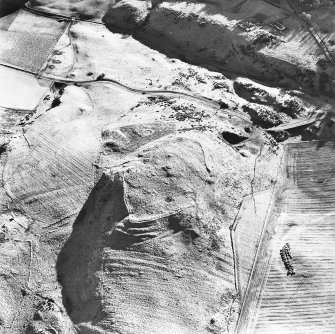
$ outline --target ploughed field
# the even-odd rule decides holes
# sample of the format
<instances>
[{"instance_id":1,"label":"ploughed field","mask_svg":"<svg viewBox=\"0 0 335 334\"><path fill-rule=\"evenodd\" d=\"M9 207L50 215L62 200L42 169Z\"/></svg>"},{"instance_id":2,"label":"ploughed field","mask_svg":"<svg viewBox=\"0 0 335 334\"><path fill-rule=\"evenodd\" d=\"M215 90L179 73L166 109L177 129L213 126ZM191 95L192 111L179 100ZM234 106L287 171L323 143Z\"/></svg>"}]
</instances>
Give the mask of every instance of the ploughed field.
<instances>
[{"instance_id":1,"label":"ploughed field","mask_svg":"<svg viewBox=\"0 0 335 334\"><path fill-rule=\"evenodd\" d=\"M249 325L249 330L257 334L264 333L335 333L335 318L334 314L335 300L335 251L334 247L335 237L334 219L335 213L334 189L335 177L334 163L335 159L334 155L335 141L319 142L305 142L288 145L286 178L283 184L283 194L281 200L277 201L276 205L280 205L280 213L276 222L272 251L268 275L259 303L257 314L254 323ZM292 258L291 262L296 275L288 275L280 255L280 251L287 242L290 246Z\"/></svg>"}]
</instances>

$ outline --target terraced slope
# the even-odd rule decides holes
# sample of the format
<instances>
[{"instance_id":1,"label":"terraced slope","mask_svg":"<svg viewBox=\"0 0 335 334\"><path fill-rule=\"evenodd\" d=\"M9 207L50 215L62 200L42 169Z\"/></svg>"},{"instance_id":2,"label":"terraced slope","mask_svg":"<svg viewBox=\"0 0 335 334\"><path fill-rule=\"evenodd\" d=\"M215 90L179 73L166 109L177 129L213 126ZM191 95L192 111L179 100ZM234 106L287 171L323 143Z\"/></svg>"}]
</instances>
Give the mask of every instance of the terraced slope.
<instances>
[{"instance_id":1,"label":"terraced slope","mask_svg":"<svg viewBox=\"0 0 335 334\"><path fill-rule=\"evenodd\" d=\"M334 247L335 239L334 219L335 213L334 188L335 178L334 166L335 160L334 153L335 145L333 141L323 142L294 143L288 146L287 161L287 177L284 183L284 190L280 213L275 228L276 233L272 245L272 257L270 262L268 278L265 284L255 322L249 326L247 332L253 332L257 334L268 333L334 333L335 327L334 309L335 305L335 251ZM296 275L288 276L279 252L286 243L290 243L293 265ZM263 273L259 270L258 275ZM262 277L256 278L261 281Z\"/></svg>"},{"instance_id":2,"label":"terraced slope","mask_svg":"<svg viewBox=\"0 0 335 334\"><path fill-rule=\"evenodd\" d=\"M235 295L232 251L229 247L219 248L220 241L213 232L216 224L226 221L225 212L216 199L227 193L226 186L216 191L212 183L207 181L210 174L225 182L231 182L227 177L230 166L219 158L227 155L213 142L211 148L204 148L188 134L175 139L165 136L135 151L142 160L132 162L132 166L110 175L104 174L93 190L77 219L70 237L62 250L57 263L57 269L63 289L63 297L67 311L80 333L176 333L185 334L222 333L227 328L233 333L238 307L238 301ZM229 232L221 237L229 246ZM233 181L237 189L241 181L237 179ZM235 152L230 151L233 160ZM168 165L165 156L169 156Z\"/></svg>"}]
</instances>

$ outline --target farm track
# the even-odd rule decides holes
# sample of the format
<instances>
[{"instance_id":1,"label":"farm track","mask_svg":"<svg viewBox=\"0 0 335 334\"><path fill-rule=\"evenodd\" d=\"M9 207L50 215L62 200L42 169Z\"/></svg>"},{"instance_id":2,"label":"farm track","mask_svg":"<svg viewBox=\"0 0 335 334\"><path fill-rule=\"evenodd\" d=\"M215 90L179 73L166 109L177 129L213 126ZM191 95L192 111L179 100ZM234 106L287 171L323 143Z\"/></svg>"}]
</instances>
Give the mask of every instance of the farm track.
<instances>
[{"instance_id":1,"label":"farm track","mask_svg":"<svg viewBox=\"0 0 335 334\"><path fill-rule=\"evenodd\" d=\"M266 219L269 212L269 208L275 189L274 187L269 190L256 194L251 194L244 198L241 207L234 223L231 227L231 237L233 249L235 269L235 279L237 288L236 289L242 299L245 295L247 286L248 286L251 272L257 256L258 246L262 237L263 231L266 225ZM253 231L250 230L250 225L253 226Z\"/></svg>"}]
</instances>

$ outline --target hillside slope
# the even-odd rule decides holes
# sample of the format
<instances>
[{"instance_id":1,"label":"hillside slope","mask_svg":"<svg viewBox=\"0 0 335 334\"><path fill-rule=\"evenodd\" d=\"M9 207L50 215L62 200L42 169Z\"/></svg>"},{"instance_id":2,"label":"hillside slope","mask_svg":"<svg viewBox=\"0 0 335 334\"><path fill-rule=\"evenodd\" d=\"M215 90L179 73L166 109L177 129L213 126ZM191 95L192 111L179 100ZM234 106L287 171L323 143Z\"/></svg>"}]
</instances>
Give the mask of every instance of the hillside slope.
<instances>
[{"instance_id":1,"label":"hillside slope","mask_svg":"<svg viewBox=\"0 0 335 334\"><path fill-rule=\"evenodd\" d=\"M284 192L309 209L318 210L328 203L323 190L331 195L332 190L317 178L313 182L308 179L320 170L326 179L332 177L331 167L319 163L332 153L335 130L333 66L322 48L286 1L148 1L132 0L110 1L32 1L28 4L0 1L0 57L0 263L0 330L7 334L85 334L232 333L252 324L249 319L257 319L257 330L261 331L272 323L279 334L291 322L306 318L287 317L268 305L274 291L287 299L293 290L300 287L299 274L278 292L277 257L271 257L271 248L281 225L267 225L276 209L277 193L287 165L285 146L294 147L294 171L289 178L303 182L303 194L293 186ZM304 226L305 219L299 223L312 241L312 251L305 262L302 254L306 251L303 234L292 234L292 244L302 267L316 264L312 254L318 254L318 240L311 237L329 225ZM332 53L334 45L333 7L310 9L308 13ZM328 259L323 259L320 281L326 290L329 282L324 272ZM269 277L256 274L268 268L266 260L275 266ZM283 226L290 225L288 205L281 221ZM300 313L313 311L310 299L304 309L296 308ZM265 299L257 298L249 305L250 297L264 291ZM319 211L320 222L330 223L325 212ZM331 300L314 299L331 309ZM324 326L331 332L333 323ZM314 174L308 175L310 163Z\"/></svg>"}]
</instances>

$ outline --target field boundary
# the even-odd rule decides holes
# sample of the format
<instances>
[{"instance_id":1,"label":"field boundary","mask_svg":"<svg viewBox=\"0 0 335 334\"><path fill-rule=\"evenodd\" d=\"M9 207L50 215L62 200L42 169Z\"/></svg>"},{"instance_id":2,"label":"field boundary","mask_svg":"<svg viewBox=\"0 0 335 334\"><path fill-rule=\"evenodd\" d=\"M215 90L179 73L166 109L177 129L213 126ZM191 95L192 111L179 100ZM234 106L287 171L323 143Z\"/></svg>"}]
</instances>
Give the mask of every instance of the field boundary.
<instances>
[{"instance_id":1,"label":"field boundary","mask_svg":"<svg viewBox=\"0 0 335 334\"><path fill-rule=\"evenodd\" d=\"M262 256L261 252L263 250L265 234L272 230L278 217L278 205L276 205L276 199L280 197L280 193L282 192L284 183L282 179L286 178L287 155L288 147L289 146L285 145L279 165L276 179L273 188L266 215L264 221L263 226L253 264L249 277L238 320L235 333L238 334L251 334L257 313L262 291L267 279L269 268L268 263L269 265L272 256L271 252L266 254L267 256L266 261L265 274L259 283L257 293L259 297L255 299L251 294L255 291L250 291L251 285L254 281L253 279L256 274L258 259ZM250 307L251 301L256 302L253 308ZM269 223L272 217L274 217L273 223L270 226Z\"/></svg>"}]
</instances>

